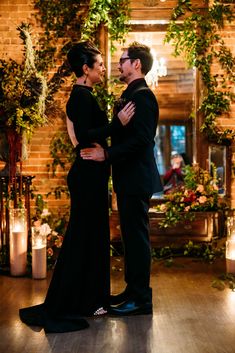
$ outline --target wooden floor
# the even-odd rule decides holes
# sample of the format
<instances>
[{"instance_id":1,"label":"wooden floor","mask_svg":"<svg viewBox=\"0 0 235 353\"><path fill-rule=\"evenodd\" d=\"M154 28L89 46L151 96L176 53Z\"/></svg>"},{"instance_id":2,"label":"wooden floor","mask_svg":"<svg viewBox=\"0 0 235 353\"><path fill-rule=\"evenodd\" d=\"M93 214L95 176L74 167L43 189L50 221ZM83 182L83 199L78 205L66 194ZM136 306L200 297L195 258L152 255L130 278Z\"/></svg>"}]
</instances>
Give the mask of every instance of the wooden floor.
<instances>
[{"instance_id":1,"label":"wooden floor","mask_svg":"<svg viewBox=\"0 0 235 353\"><path fill-rule=\"evenodd\" d=\"M94 319L89 319L90 329L69 333L45 335L43 330L28 327L19 321L18 312L19 308L43 302L50 276L45 280L33 280L29 278L12 278L4 275L0 275L0 353L11 353L146 353L235 353L235 293L228 289L220 291L211 286L213 279L226 270L222 262L211 265L190 259L177 259L171 268L167 268L161 263L153 263L151 280L154 294L154 314L142 316L117 318L105 317ZM123 271L118 271L123 268L122 262L113 257L112 264L112 289L115 294L123 288L124 284L122 279Z\"/></svg>"}]
</instances>

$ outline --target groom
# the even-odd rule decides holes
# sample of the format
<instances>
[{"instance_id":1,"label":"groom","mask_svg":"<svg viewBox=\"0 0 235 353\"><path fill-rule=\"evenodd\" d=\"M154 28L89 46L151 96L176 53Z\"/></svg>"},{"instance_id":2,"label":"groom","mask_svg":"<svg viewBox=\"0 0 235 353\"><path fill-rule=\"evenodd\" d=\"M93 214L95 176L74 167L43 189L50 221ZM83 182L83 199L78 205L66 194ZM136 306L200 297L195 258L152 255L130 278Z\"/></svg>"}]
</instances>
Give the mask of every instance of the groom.
<instances>
[{"instance_id":1,"label":"groom","mask_svg":"<svg viewBox=\"0 0 235 353\"><path fill-rule=\"evenodd\" d=\"M153 59L149 47L135 42L124 50L119 62L120 80L128 85L121 97L124 102L133 101L135 105L135 113L129 124L115 132L112 136L112 145L105 150L100 146L83 150L80 155L85 159L100 161L107 159L112 165L112 176L114 189L117 195L117 200L124 251L125 273L126 289L121 293L115 296L111 296L109 313L116 315L152 314L152 291L150 287L151 255L149 236L149 219L148 212L150 199L153 193L162 191L162 186L153 151L156 131L159 114L158 105L155 95L148 87L145 80L145 75L151 70ZM118 119L115 115L113 119Z\"/></svg>"}]
</instances>

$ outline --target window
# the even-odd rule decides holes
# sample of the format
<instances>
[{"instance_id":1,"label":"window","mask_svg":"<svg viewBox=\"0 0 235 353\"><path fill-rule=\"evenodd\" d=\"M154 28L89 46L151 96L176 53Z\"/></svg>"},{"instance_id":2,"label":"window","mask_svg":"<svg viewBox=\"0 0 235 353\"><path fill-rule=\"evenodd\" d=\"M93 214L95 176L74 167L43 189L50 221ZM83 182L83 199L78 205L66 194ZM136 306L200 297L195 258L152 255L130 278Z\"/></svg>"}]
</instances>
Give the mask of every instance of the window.
<instances>
[{"instance_id":1,"label":"window","mask_svg":"<svg viewBox=\"0 0 235 353\"><path fill-rule=\"evenodd\" d=\"M185 164L191 163L191 144L188 138L189 134L188 131L190 127L189 125L168 125L160 123L156 134L155 141L156 142L154 152L159 171L162 177L171 166L171 156L176 153L181 154L184 160Z\"/></svg>"}]
</instances>

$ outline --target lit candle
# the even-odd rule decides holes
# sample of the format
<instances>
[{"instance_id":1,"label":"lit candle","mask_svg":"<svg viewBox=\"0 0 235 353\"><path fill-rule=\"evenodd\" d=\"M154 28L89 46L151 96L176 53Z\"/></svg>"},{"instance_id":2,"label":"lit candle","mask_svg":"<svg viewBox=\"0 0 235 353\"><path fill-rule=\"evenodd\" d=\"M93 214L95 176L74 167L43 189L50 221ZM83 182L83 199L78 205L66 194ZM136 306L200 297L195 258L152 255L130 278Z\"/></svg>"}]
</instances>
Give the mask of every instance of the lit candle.
<instances>
[{"instance_id":1,"label":"lit candle","mask_svg":"<svg viewBox=\"0 0 235 353\"><path fill-rule=\"evenodd\" d=\"M46 278L47 271L46 267L46 248L45 246L37 247L36 246L32 248L32 277L35 279L41 279Z\"/></svg>"},{"instance_id":2,"label":"lit candle","mask_svg":"<svg viewBox=\"0 0 235 353\"><path fill-rule=\"evenodd\" d=\"M27 265L27 238L25 210L23 209L11 209L10 212L10 272L12 276L21 276L26 273Z\"/></svg>"},{"instance_id":3,"label":"lit candle","mask_svg":"<svg viewBox=\"0 0 235 353\"><path fill-rule=\"evenodd\" d=\"M226 265L227 273L235 274L235 239L231 239L226 241Z\"/></svg>"},{"instance_id":4,"label":"lit candle","mask_svg":"<svg viewBox=\"0 0 235 353\"><path fill-rule=\"evenodd\" d=\"M46 278L47 272L46 248L46 235L41 233L40 231L40 227L33 227L32 230L32 277L35 279L41 279Z\"/></svg>"},{"instance_id":5,"label":"lit candle","mask_svg":"<svg viewBox=\"0 0 235 353\"><path fill-rule=\"evenodd\" d=\"M230 236L231 240L235 240L235 227L233 227L231 231L231 235Z\"/></svg>"}]
</instances>

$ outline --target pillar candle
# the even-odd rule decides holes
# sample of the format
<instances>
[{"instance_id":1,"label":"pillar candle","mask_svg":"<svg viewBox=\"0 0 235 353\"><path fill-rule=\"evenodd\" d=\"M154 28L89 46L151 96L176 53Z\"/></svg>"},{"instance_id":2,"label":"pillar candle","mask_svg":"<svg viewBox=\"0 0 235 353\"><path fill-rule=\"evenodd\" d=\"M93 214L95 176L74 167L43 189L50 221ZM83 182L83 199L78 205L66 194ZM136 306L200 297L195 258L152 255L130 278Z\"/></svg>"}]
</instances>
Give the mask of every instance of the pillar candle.
<instances>
[{"instance_id":1,"label":"pillar candle","mask_svg":"<svg viewBox=\"0 0 235 353\"><path fill-rule=\"evenodd\" d=\"M46 251L46 247L42 245L32 246L32 277L35 279L41 279L46 278L47 270Z\"/></svg>"},{"instance_id":2,"label":"pillar candle","mask_svg":"<svg viewBox=\"0 0 235 353\"><path fill-rule=\"evenodd\" d=\"M25 231L21 231L13 230L10 234L10 271L11 275L16 276L20 276L25 274L26 273L27 263L27 236Z\"/></svg>"},{"instance_id":3,"label":"pillar candle","mask_svg":"<svg viewBox=\"0 0 235 353\"><path fill-rule=\"evenodd\" d=\"M9 212L10 218L10 271L11 275L16 276L20 276L25 275L27 268L27 238L28 234L27 229L27 220L26 216L27 212L24 208L10 208Z\"/></svg>"},{"instance_id":4,"label":"pillar candle","mask_svg":"<svg viewBox=\"0 0 235 353\"><path fill-rule=\"evenodd\" d=\"M47 254L46 241L47 239L46 234L43 233L43 229L42 226L38 226L40 227L32 227L32 277L35 279L41 279L46 278L47 272Z\"/></svg>"},{"instance_id":5,"label":"pillar candle","mask_svg":"<svg viewBox=\"0 0 235 353\"><path fill-rule=\"evenodd\" d=\"M231 239L226 241L226 269L227 273L235 274L235 239Z\"/></svg>"}]
</instances>

